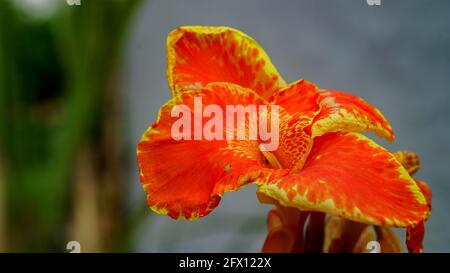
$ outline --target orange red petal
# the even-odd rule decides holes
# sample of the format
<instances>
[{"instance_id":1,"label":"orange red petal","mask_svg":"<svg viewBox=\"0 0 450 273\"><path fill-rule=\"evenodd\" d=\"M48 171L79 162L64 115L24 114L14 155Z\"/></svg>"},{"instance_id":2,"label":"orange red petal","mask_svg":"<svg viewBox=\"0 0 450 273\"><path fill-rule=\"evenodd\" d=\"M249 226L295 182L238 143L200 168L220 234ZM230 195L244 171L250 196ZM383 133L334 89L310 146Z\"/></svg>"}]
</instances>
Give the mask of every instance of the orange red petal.
<instances>
[{"instance_id":1,"label":"orange red petal","mask_svg":"<svg viewBox=\"0 0 450 273\"><path fill-rule=\"evenodd\" d=\"M171 216L176 219L180 218L193 220L206 215L219 204L220 197L224 192L235 190L251 182L258 180L263 181L274 177L284 170L272 170L265 165L264 159L259 150L257 141L243 140L174 140L171 135L171 126L177 121L179 117L172 117L171 112L175 106L182 104L194 110L194 97L201 96L203 105L214 104L224 109L226 105L238 103L244 106L264 102L257 94L252 91L233 84L217 83L209 85L202 89L183 92L163 106L160 111L158 119L144 134L138 145L137 153L142 185L147 194L147 201L150 208L159 213ZM204 125L209 118L204 118L203 123Z\"/></svg>"},{"instance_id":2,"label":"orange red petal","mask_svg":"<svg viewBox=\"0 0 450 273\"><path fill-rule=\"evenodd\" d=\"M315 116L319 113L320 107L318 102L319 92L318 88L313 84L304 80L299 80L275 92L269 99L269 103L282 107L289 115L298 117L297 118L296 122L301 122L303 127L310 125Z\"/></svg>"},{"instance_id":3,"label":"orange red petal","mask_svg":"<svg viewBox=\"0 0 450 273\"><path fill-rule=\"evenodd\" d=\"M321 112L317 115L311 128L312 136L320 136L328 132L360 132L373 131L377 136L386 138L389 142L394 139L394 133L389 123L380 111L359 97L340 91L326 90L322 90L319 97L319 102L321 106Z\"/></svg>"},{"instance_id":4,"label":"orange red petal","mask_svg":"<svg viewBox=\"0 0 450 273\"><path fill-rule=\"evenodd\" d=\"M430 188L426 182L419 180L416 179L415 181L418 186L421 190L429 206L431 207L432 199L432 192Z\"/></svg>"},{"instance_id":5,"label":"orange red petal","mask_svg":"<svg viewBox=\"0 0 450 273\"><path fill-rule=\"evenodd\" d=\"M281 205L294 207L304 210L319 211L342 217L358 222L383 226L389 226L404 227L419 223L428 216L429 210L425 198L415 182L394 156L371 140L362 135L354 133L350 134L332 133L315 138L313 147L302 170L267 183L260 183L258 191L278 201Z\"/></svg>"},{"instance_id":6,"label":"orange red petal","mask_svg":"<svg viewBox=\"0 0 450 273\"><path fill-rule=\"evenodd\" d=\"M269 57L258 43L246 34L229 27L184 26L170 32L167 42L167 73L169 85L174 95L183 90L205 86L211 82L227 82L236 84L253 90L266 99L277 89L283 87L285 83L272 63Z\"/></svg>"}]
</instances>

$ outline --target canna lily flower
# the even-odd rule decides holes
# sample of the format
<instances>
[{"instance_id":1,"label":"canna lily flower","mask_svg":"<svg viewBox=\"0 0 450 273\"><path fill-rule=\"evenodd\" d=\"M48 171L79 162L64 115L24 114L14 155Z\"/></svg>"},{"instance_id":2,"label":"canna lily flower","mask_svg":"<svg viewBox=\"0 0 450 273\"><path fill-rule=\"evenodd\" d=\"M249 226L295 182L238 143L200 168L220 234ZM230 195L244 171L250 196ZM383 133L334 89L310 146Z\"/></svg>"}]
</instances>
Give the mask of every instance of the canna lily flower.
<instances>
[{"instance_id":1,"label":"canna lily flower","mask_svg":"<svg viewBox=\"0 0 450 273\"><path fill-rule=\"evenodd\" d=\"M341 91L319 89L312 83L302 80L286 84L267 55L258 43L244 33L228 27L213 27L185 26L172 31L167 40L167 77L173 98L161 107L156 121L144 133L137 147L137 153L141 182L147 195L147 203L153 211L176 219L195 220L208 214L219 204L221 196L226 192L237 190L250 183L256 184L260 202L273 204L278 208L269 213L269 234L263 251L323 251L322 242L328 245L325 225L332 226L330 221L348 221L347 226L405 227L409 236L407 245L413 251L419 251L423 237L423 223L430 214L430 207L425 196L429 189L413 179L397 157L361 133L370 131L390 141L394 139L393 130L380 111L362 99ZM185 105L193 109L195 97L201 97L203 106L216 105L225 111L227 105L252 105L279 106L279 148L273 151L261 149L262 139L252 140L174 140L171 135L172 125L178 120L170 115L176 105ZM299 236L297 230L302 230L307 217L309 224L304 236ZM203 125L212 118L202 116Z\"/></svg>"}]
</instances>

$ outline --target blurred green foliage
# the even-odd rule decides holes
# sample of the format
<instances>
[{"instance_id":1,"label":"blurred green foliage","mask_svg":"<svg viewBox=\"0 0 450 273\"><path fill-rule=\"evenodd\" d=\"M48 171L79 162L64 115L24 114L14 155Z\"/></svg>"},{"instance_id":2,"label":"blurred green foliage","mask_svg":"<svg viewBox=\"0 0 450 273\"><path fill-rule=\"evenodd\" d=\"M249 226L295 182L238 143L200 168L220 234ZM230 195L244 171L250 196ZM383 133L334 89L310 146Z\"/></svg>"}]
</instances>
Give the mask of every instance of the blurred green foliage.
<instances>
[{"instance_id":1,"label":"blurred green foliage","mask_svg":"<svg viewBox=\"0 0 450 273\"><path fill-rule=\"evenodd\" d=\"M73 187L74 168L79 150L86 144L94 150L100 141L102 128L109 118L107 114L111 85L118 73L122 47L127 28L140 0L107 0L83 1L81 6L73 7L62 5L48 18L30 18L9 1L1 0L0 5L0 159L4 172L0 178L6 193L2 199L6 220L6 238L0 238L10 251L60 251L66 246L62 243L67 236L67 229L63 228L69 222L70 212L74 206L71 191ZM104 250L126 250L126 243L115 246L110 244Z\"/></svg>"}]
</instances>

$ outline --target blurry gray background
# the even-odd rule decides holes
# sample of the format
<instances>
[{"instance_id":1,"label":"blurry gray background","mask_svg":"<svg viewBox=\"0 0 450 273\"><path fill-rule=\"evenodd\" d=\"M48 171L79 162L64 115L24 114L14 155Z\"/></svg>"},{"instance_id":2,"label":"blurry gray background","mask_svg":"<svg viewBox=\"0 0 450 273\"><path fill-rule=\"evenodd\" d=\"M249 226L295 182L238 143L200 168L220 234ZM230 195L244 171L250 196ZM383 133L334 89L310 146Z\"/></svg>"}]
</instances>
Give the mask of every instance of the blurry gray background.
<instances>
[{"instance_id":1,"label":"blurry gray background","mask_svg":"<svg viewBox=\"0 0 450 273\"><path fill-rule=\"evenodd\" d=\"M369 7L364 0L317 0L279 1L269 0L223 1L201 0L183 1L153 0L145 3L136 17L125 57L125 89L127 93L127 107L130 120L130 153L133 169L130 175L130 183L133 188L130 206L144 205L138 201L145 197L139 181L135 155L135 146L146 129L156 118L159 107L170 98L170 92L166 82L165 43L168 32L181 25L226 25L242 30L257 40L265 49L287 83L302 78L317 83L321 88L340 89L362 97L380 109L391 123L398 137L392 145L377 139L392 151L404 149L414 150L421 156L422 168L416 177L426 180L433 190L433 215L426 225L425 252L450 252L450 184L449 177L450 159L450 125L448 120L450 101L450 0L382 0L382 7ZM207 217L195 222L177 221L149 212L148 219L135 237L136 251L155 252L172 252L193 251L216 252L223 251L240 252L259 251L266 234L265 217L270 207L259 204L255 196L255 186L249 186L243 190L225 195L219 207ZM404 238L404 230L399 230L399 234Z\"/></svg>"}]
</instances>

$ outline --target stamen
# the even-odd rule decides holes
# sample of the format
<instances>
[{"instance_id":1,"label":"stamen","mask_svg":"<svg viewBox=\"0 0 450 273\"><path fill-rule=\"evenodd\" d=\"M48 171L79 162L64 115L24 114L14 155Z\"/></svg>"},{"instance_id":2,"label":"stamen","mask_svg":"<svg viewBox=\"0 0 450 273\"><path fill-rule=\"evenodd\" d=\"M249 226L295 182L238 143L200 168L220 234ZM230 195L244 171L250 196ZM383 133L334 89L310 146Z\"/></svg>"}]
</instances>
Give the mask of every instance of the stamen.
<instances>
[{"instance_id":1,"label":"stamen","mask_svg":"<svg viewBox=\"0 0 450 273\"><path fill-rule=\"evenodd\" d=\"M271 167L275 169L282 169L283 167L274 154L268 151L261 151L261 152L265 158L268 162Z\"/></svg>"}]
</instances>

